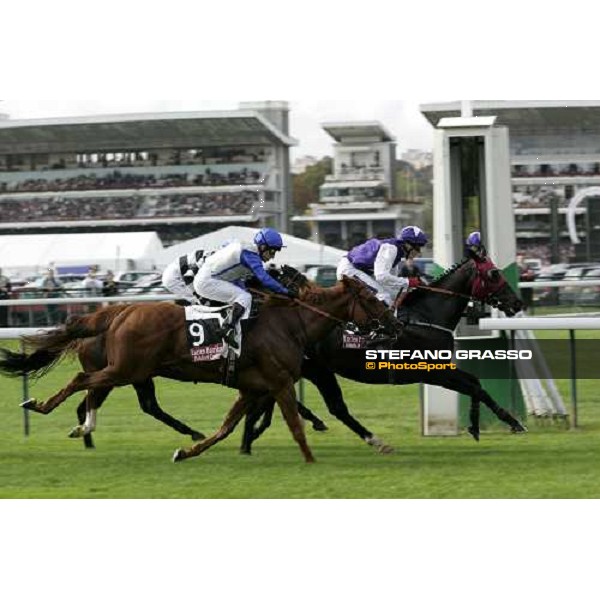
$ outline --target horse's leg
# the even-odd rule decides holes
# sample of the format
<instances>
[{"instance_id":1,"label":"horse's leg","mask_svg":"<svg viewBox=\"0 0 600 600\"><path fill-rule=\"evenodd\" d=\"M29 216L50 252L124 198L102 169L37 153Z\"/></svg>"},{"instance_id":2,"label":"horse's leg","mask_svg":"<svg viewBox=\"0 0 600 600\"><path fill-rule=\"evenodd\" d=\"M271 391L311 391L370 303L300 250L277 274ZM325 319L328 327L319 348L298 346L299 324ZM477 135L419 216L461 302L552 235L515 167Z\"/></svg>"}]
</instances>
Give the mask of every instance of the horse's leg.
<instances>
[{"instance_id":1,"label":"horse's leg","mask_svg":"<svg viewBox=\"0 0 600 600\"><path fill-rule=\"evenodd\" d=\"M258 439L271 424L275 402L273 399L269 398L264 402L255 402L250 408L246 417L240 453L248 455L251 455L251 447L254 440ZM256 424L262 415L262 421L257 427Z\"/></svg>"},{"instance_id":2,"label":"horse's leg","mask_svg":"<svg viewBox=\"0 0 600 600\"><path fill-rule=\"evenodd\" d=\"M21 405L29 410L43 414L47 414L51 412L73 394L77 392L89 389L96 389L100 388L122 386L131 383L130 377L120 373L115 366L111 365L103 369L92 373L79 372L66 387L61 390L45 402L38 402L34 400L29 400Z\"/></svg>"},{"instance_id":3,"label":"horse's leg","mask_svg":"<svg viewBox=\"0 0 600 600\"><path fill-rule=\"evenodd\" d=\"M310 422L312 426L315 431L327 431L328 428L324 422L301 402L298 402L297 405L298 411L301 417L305 420Z\"/></svg>"},{"instance_id":4,"label":"horse's leg","mask_svg":"<svg viewBox=\"0 0 600 600\"><path fill-rule=\"evenodd\" d=\"M266 406L256 405L250 410L246 418L242 443L240 451L242 454L251 455L251 449L252 443L262 435L271 425L275 401L270 398ZM311 422L315 431L327 431L326 425L305 406L301 403L297 402L298 411L301 417ZM262 419L258 427L256 424L262 415Z\"/></svg>"},{"instance_id":5,"label":"horse's leg","mask_svg":"<svg viewBox=\"0 0 600 600\"><path fill-rule=\"evenodd\" d=\"M158 403L156 396L155 387L153 379L149 379L141 383L137 383L133 384L137 394L139 404L143 411L180 433L191 436L192 440L197 441L205 439L205 435L193 429L181 422L162 410Z\"/></svg>"},{"instance_id":6,"label":"horse's leg","mask_svg":"<svg viewBox=\"0 0 600 600\"><path fill-rule=\"evenodd\" d=\"M239 422L247 412L249 403L247 398L240 394L237 400L226 416L224 421L218 431L211 436L194 445L189 450L177 449L173 457L173 462L179 462L197 456L217 443L229 436Z\"/></svg>"},{"instance_id":7,"label":"horse's leg","mask_svg":"<svg viewBox=\"0 0 600 600\"><path fill-rule=\"evenodd\" d=\"M295 441L298 443L307 463L314 463L314 458L307 442L302 424L297 407L297 400L293 383L291 383L279 391L275 394L275 398L280 408Z\"/></svg>"},{"instance_id":8,"label":"horse's leg","mask_svg":"<svg viewBox=\"0 0 600 600\"><path fill-rule=\"evenodd\" d=\"M460 369L450 371L431 372L423 382L426 383L436 385L470 396L472 400L470 415L471 415L471 425L468 432L477 440L479 439L479 404L482 403L486 406L502 421L509 425L513 433L517 433L526 432L527 430L518 420L496 402L493 399L483 388L478 378L471 374Z\"/></svg>"},{"instance_id":9,"label":"horse's leg","mask_svg":"<svg viewBox=\"0 0 600 600\"><path fill-rule=\"evenodd\" d=\"M86 379L88 374L80 372L72 379L66 387L62 389L56 394L44 402L40 402L33 399L28 400L21 404L22 407L41 414L48 414L58 407L61 404L72 394L85 388L79 387Z\"/></svg>"},{"instance_id":10,"label":"horse's leg","mask_svg":"<svg viewBox=\"0 0 600 600\"><path fill-rule=\"evenodd\" d=\"M89 390L85 397L77 408L78 425L70 432L69 437L82 437L84 442L84 447L88 449L95 448L91 431L86 431L85 423L88 418L88 411L90 406L94 406L96 410L99 409L113 388L99 388Z\"/></svg>"},{"instance_id":11,"label":"horse's leg","mask_svg":"<svg viewBox=\"0 0 600 600\"><path fill-rule=\"evenodd\" d=\"M343 395L334 373L329 368L310 359L305 359L302 364L302 375L317 387L331 414L343 423L350 429L370 445L374 446L379 452L386 453L393 452L393 448L386 444L367 429L351 415L343 398Z\"/></svg>"}]
</instances>

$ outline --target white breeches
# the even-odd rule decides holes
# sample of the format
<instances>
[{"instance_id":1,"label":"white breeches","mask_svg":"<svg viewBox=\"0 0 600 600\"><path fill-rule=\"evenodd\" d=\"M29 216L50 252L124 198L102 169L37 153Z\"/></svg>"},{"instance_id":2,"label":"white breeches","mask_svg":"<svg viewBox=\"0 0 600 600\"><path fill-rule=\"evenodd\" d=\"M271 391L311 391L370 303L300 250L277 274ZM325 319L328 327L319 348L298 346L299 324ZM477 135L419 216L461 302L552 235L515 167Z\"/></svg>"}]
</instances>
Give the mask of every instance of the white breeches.
<instances>
[{"instance_id":1,"label":"white breeches","mask_svg":"<svg viewBox=\"0 0 600 600\"><path fill-rule=\"evenodd\" d=\"M337 279L341 280L344 275L351 278L356 277L365 283L374 290L377 298L390 306L392 305L393 298L391 293L374 279L373 277L358 269L346 258L342 258L337 269Z\"/></svg>"},{"instance_id":2,"label":"white breeches","mask_svg":"<svg viewBox=\"0 0 600 600\"><path fill-rule=\"evenodd\" d=\"M208 270L204 271L201 269L196 276L193 284L196 292L200 297L228 304L237 303L244 307L245 311L242 319L248 318L250 312L252 300L251 294L230 282L213 278Z\"/></svg>"},{"instance_id":3,"label":"white breeches","mask_svg":"<svg viewBox=\"0 0 600 600\"><path fill-rule=\"evenodd\" d=\"M192 287L185 284L182 277L178 263L174 262L167 267L163 273L162 280L162 285L170 292L179 298L184 299L193 304L197 303L197 300L194 295Z\"/></svg>"}]
</instances>

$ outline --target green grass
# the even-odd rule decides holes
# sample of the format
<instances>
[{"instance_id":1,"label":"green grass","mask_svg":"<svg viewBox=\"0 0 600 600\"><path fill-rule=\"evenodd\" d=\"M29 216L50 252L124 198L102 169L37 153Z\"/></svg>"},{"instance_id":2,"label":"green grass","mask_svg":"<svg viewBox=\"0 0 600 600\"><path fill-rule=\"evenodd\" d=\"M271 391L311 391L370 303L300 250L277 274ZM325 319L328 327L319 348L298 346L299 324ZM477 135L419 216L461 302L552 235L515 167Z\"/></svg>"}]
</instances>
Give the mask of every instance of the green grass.
<instances>
[{"instance_id":1,"label":"green grass","mask_svg":"<svg viewBox=\"0 0 600 600\"><path fill-rule=\"evenodd\" d=\"M530 434L515 436L499 431L484 433L478 445L466 433L455 438L423 438L420 434L418 387L365 386L343 380L343 389L350 408L363 423L397 449L395 455L381 456L328 415L314 388L307 384L306 403L326 420L331 430L325 433L306 432L318 463L306 466L278 411L272 428L254 445L254 457L239 456L240 428L226 441L199 457L176 465L170 461L175 449L191 442L141 412L131 387L114 391L99 414L95 451L84 450L81 440L68 439L67 434L76 421L75 409L82 395L78 393L49 416L31 414L31 436L23 436L20 380L0 377L0 497L7 498L596 498L600 496L600 470L598 458L600 423L600 408L596 399L597 381L579 381L581 429L572 432L553 425L540 426L530 422ZM186 384L157 380L158 397L165 409L207 434L215 430L233 401L235 393L219 386ZM63 363L33 386L30 395L43 400L62 387L76 371L75 363ZM559 381L559 386L568 403L569 381Z\"/></svg>"}]
</instances>

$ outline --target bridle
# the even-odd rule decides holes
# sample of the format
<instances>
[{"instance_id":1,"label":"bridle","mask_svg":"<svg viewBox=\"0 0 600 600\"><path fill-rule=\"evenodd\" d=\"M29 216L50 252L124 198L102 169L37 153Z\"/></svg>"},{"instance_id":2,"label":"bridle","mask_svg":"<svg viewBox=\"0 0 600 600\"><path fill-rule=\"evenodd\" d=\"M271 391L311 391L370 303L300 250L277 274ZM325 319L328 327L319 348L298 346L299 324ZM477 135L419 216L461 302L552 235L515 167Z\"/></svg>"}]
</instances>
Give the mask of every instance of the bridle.
<instances>
[{"instance_id":1,"label":"bridle","mask_svg":"<svg viewBox=\"0 0 600 600\"><path fill-rule=\"evenodd\" d=\"M494 296L506 285L506 281L501 283L484 295L474 294L474 288L479 281L482 289L486 286L485 275L493 269L491 268L484 271L482 267L490 261L479 261L472 259L474 263L477 273L476 277L471 286L471 294L466 294L442 288L437 288L429 286L420 286L414 289L422 289L431 292L461 298L470 301L474 300L487 303L491 306L495 307L499 304L499 300ZM495 266L493 268L498 269Z\"/></svg>"}]
</instances>

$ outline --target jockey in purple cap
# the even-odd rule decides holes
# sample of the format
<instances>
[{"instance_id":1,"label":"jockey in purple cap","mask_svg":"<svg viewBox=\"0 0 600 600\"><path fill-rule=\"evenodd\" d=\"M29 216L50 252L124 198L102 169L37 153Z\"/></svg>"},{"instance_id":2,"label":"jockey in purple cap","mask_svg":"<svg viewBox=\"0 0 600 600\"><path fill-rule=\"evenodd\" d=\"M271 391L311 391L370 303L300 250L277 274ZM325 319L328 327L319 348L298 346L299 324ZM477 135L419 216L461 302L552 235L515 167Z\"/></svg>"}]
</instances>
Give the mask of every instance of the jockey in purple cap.
<instances>
[{"instance_id":1,"label":"jockey in purple cap","mask_svg":"<svg viewBox=\"0 0 600 600\"><path fill-rule=\"evenodd\" d=\"M485 247L482 242L481 235L480 231L475 231L470 234L466 240L465 245L465 254L481 262L487 255L487 251Z\"/></svg>"},{"instance_id":2,"label":"jockey in purple cap","mask_svg":"<svg viewBox=\"0 0 600 600\"><path fill-rule=\"evenodd\" d=\"M338 279L342 279L344 275L357 278L365 283L371 288L378 298L390 306L398 294L407 287L414 287L420 284L418 278L404 278L398 276L400 262L402 258L413 258L421 253L421 248L428 243L428 238L422 230L415 226L409 226L402 229L398 237L380 240L374 237L362 244L351 249L338 265L337 274Z\"/></svg>"}]
</instances>

